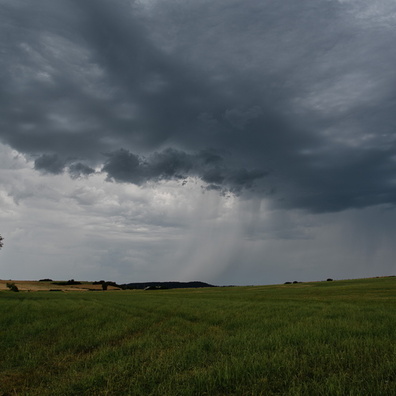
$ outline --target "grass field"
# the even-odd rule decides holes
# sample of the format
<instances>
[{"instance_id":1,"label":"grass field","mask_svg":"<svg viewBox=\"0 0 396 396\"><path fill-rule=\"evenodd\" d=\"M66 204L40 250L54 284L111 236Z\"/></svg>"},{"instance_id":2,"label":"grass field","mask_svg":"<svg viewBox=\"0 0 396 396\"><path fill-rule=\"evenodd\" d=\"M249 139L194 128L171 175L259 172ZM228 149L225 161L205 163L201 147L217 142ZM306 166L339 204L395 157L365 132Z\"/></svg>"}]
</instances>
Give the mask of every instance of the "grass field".
<instances>
[{"instance_id":1,"label":"grass field","mask_svg":"<svg viewBox=\"0 0 396 396\"><path fill-rule=\"evenodd\" d=\"M20 292L0 291L0 395L311 395L396 395L396 277L270 286L148 291L68 292Z\"/></svg>"}]
</instances>

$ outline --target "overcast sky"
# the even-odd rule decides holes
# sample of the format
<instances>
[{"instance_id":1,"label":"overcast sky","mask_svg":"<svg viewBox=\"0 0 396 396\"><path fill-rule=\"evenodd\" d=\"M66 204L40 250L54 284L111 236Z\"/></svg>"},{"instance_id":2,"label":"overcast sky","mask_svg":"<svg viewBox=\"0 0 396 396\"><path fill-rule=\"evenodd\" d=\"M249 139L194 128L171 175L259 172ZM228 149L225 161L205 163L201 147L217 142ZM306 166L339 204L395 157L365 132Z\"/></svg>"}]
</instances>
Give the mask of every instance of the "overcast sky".
<instances>
[{"instance_id":1,"label":"overcast sky","mask_svg":"<svg viewBox=\"0 0 396 396\"><path fill-rule=\"evenodd\" d=\"M68 0L0 0L0 233L5 239L0 255L0 279L54 279L113 280L119 282L200 280L216 284L264 284L332 278L337 279L396 274L396 49L396 4L394 0Z\"/></svg>"}]
</instances>

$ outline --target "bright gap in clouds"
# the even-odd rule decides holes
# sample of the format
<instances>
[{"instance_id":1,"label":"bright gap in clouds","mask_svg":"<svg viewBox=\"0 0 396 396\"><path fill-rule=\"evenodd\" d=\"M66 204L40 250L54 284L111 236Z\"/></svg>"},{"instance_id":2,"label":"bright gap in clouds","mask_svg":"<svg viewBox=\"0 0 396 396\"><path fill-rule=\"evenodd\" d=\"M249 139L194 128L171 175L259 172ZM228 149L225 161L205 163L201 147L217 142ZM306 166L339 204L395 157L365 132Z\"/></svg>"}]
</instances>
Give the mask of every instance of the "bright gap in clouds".
<instances>
[{"instance_id":1,"label":"bright gap in clouds","mask_svg":"<svg viewBox=\"0 0 396 396\"><path fill-rule=\"evenodd\" d=\"M265 284L296 280L320 280L328 277L341 278L387 275L394 271L392 229L396 214L392 208L380 207L347 211L341 214L308 214L298 210L285 212L274 208L264 199L220 195L217 191L205 191L201 181L191 178L182 186L180 182L170 181L138 187L134 185L108 182L103 174L73 180L67 175L42 175L33 169L33 163L9 147L1 145L1 172L0 219L6 243L1 253L1 278L14 279L37 279L41 278L98 280L109 279L119 282L157 281L176 280L182 281L199 280L217 284Z\"/></svg>"}]
</instances>

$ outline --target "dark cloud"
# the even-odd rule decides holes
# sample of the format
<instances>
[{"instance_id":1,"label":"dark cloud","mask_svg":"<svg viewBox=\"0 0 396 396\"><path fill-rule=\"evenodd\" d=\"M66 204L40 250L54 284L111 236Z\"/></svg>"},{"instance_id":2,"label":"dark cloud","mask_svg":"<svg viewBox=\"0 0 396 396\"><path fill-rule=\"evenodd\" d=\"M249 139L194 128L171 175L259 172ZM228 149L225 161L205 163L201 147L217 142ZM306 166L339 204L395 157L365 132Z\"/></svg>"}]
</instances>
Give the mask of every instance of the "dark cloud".
<instances>
[{"instance_id":1,"label":"dark cloud","mask_svg":"<svg viewBox=\"0 0 396 396\"><path fill-rule=\"evenodd\" d=\"M181 3L175 0L141 2L92 0L36 1L2 1L0 8L0 33L2 49L0 83L0 140L35 159L36 170L60 174L68 163L71 177L92 174L94 167L102 167L112 180L142 185L146 182L197 176L211 189L239 191L257 186L256 195L274 191L271 200L279 206L302 208L317 212L335 211L384 203L395 204L395 95L396 77L394 71L396 53L392 50L396 36L394 7L389 1L378 0L374 8L372 2L332 1L313 3L309 0L293 1L225 0L212 3L202 0ZM65 161L61 158L78 158L80 162ZM271 168L271 178L262 176Z\"/></svg>"},{"instance_id":2,"label":"dark cloud","mask_svg":"<svg viewBox=\"0 0 396 396\"><path fill-rule=\"evenodd\" d=\"M102 170L108 174L110 178L120 182L129 182L140 185L143 181L141 166L141 161L138 156L124 149L121 149L115 152L107 154L108 159L105 164Z\"/></svg>"},{"instance_id":3,"label":"dark cloud","mask_svg":"<svg viewBox=\"0 0 396 396\"><path fill-rule=\"evenodd\" d=\"M56 154L49 155L51 154L44 154L35 160L34 165L35 169L43 172L55 174L62 174L65 166L64 160L63 162Z\"/></svg>"},{"instance_id":4,"label":"dark cloud","mask_svg":"<svg viewBox=\"0 0 396 396\"><path fill-rule=\"evenodd\" d=\"M78 177L88 176L96 172L95 171L95 170L88 166L79 162L75 163L72 163L68 168L69 173L72 178L80 178Z\"/></svg>"},{"instance_id":5,"label":"dark cloud","mask_svg":"<svg viewBox=\"0 0 396 396\"><path fill-rule=\"evenodd\" d=\"M63 160L56 154L43 154L37 158L34 162L34 168L42 173L59 174L63 173L67 166L68 173L73 179L85 176L88 176L96 172L94 169L80 162L75 162L71 160Z\"/></svg>"},{"instance_id":6,"label":"dark cloud","mask_svg":"<svg viewBox=\"0 0 396 396\"><path fill-rule=\"evenodd\" d=\"M123 149L107 154L108 158L103 167L102 171L107 173L108 178L120 182L128 182L139 185L152 181L157 182L163 180L182 180L191 176L200 178L205 184L207 189L211 190L228 191L239 193L244 189L250 190L254 187L256 182L266 176L266 172L256 170L250 171L243 168L239 169L229 168L224 160L220 155L208 151L204 151L194 154L190 154L177 150L169 148L146 157L139 156Z\"/></svg>"}]
</instances>

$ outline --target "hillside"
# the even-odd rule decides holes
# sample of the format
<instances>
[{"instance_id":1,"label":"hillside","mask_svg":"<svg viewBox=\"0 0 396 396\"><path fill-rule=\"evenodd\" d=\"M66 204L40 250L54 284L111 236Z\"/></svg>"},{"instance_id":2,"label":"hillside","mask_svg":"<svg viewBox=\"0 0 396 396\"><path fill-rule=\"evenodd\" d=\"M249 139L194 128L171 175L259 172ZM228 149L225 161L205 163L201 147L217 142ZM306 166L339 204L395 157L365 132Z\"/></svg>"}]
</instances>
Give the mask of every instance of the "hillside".
<instances>
[{"instance_id":1,"label":"hillside","mask_svg":"<svg viewBox=\"0 0 396 396\"><path fill-rule=\"evenodd\" d=\"M57 281L15 280L0 280L0 290L8 290L7 283L12 282L17 286L20 291L81 291L89 291L102 290L101 284L94 284L94 282L85 282L83 281L78 284L74 284L70 285L66 284L60 285L56 283L66 283L68 282ZM108 290L118 290L118 288L109 285Z\"/></svg>"},{"instance_id":2,"label":"hillside","mask_svg":"<svg viewBox=\"0 0 396 396\"><path fill-rule=\"evenodd\" d=\"M165 282L145 282L129 283L122 286L128 289L145 289L149 288L168 289L192 288L216 287L216 286L200 281L182 282L170 281Z\"/></svg>"},{"instance_id":3,"label":"hillside","mask_svg":"<svg viewBox=\"0 0 396 396\"><path fill-rule=\"evenodd\" d=\"M0 280L0 290L8 290L7 285L10 282L15 283L20 291L91 291L102 290L102 285L98 282L76 281L75 284L67 284L68 281L49 280L45 281L29 280ZM108 290L131 289L144 289L148 288L157 289L168 289L193 288L216 287L201 281L183 282L174 282L149 282L131 283L119 285L121 287L116 287L112 285L108 285Z\"/></svg>"}]
</instances>

